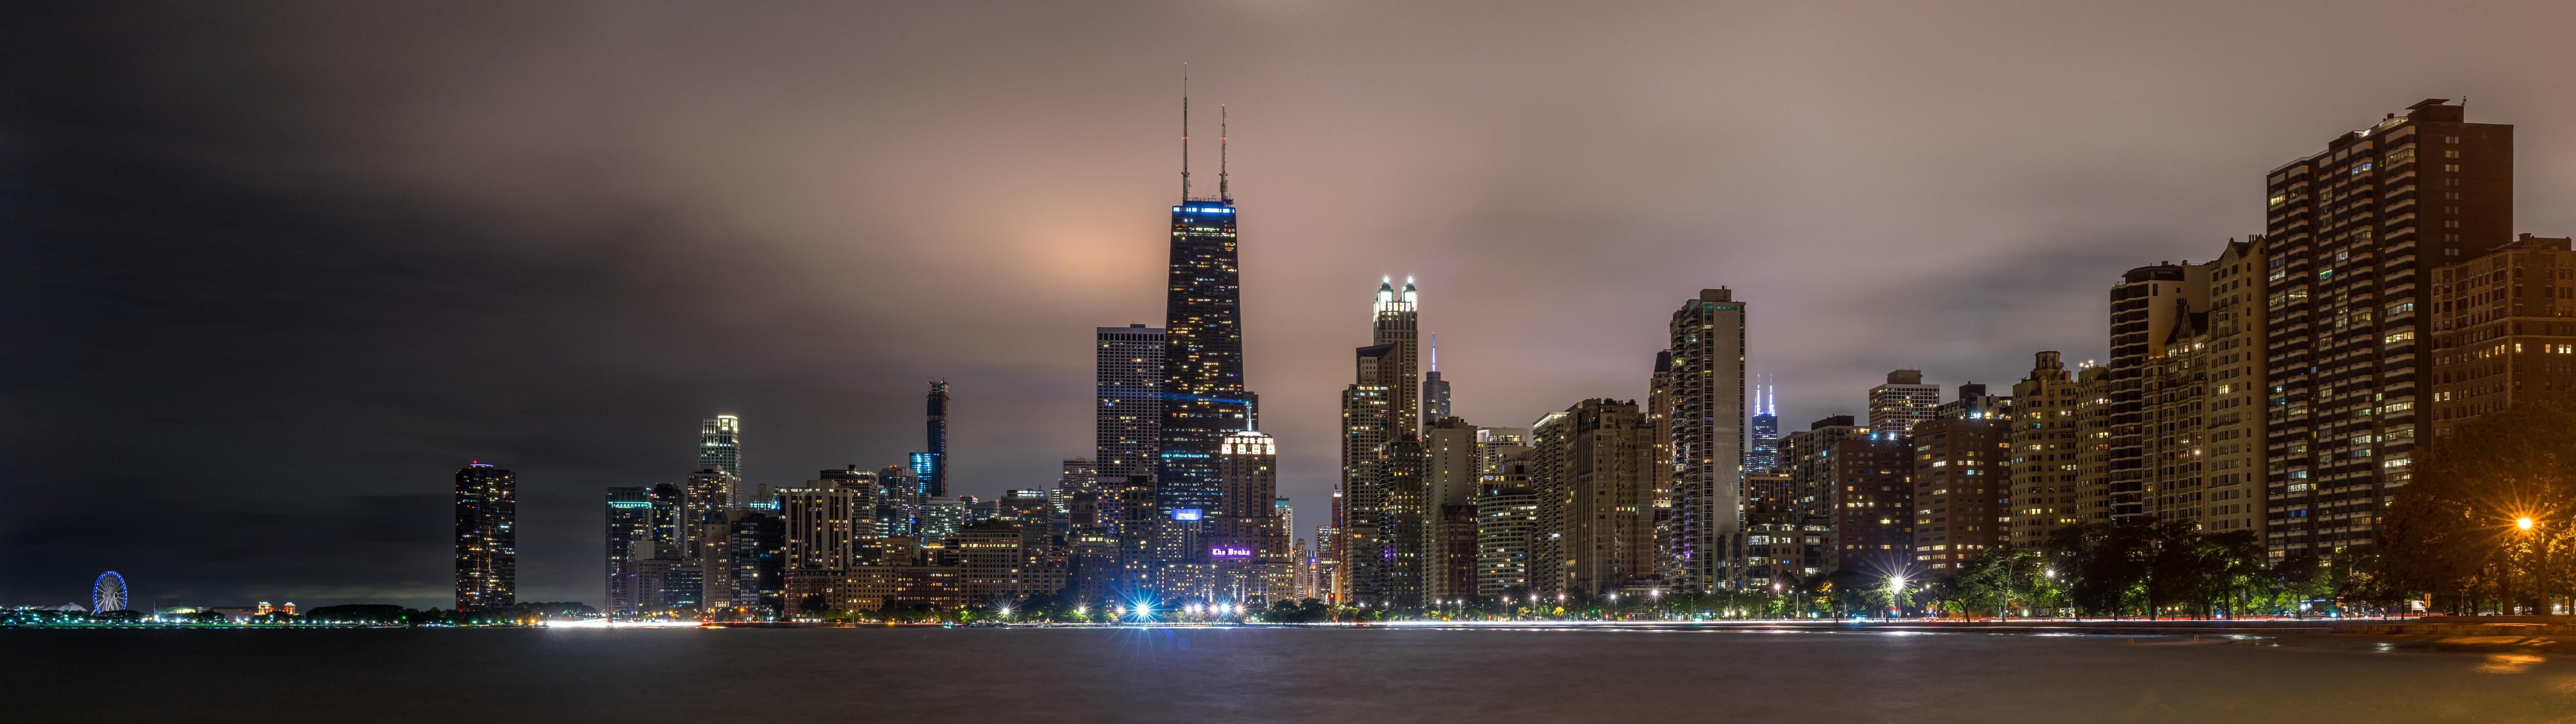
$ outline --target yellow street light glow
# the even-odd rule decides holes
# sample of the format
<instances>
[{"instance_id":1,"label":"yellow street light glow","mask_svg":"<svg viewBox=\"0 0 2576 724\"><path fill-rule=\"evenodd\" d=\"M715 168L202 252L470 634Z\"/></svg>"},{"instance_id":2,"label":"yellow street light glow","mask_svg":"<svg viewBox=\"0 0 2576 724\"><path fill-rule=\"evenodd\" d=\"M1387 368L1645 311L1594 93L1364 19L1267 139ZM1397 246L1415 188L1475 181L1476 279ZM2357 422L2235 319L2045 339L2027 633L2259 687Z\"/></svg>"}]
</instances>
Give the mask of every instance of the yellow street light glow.
<instances>
[{"instance_id":1,"label":"yellow street light glow","mask_svg":"<svg viewBox=\"0 0 2576 724\"><path fill-rule=\"evenodd\" d=\"M2535 524L2534 519L2528 516L2517 517L2516 526L2522 530L2530 530L2534 528Z\"/></svg>"}]
</instances>

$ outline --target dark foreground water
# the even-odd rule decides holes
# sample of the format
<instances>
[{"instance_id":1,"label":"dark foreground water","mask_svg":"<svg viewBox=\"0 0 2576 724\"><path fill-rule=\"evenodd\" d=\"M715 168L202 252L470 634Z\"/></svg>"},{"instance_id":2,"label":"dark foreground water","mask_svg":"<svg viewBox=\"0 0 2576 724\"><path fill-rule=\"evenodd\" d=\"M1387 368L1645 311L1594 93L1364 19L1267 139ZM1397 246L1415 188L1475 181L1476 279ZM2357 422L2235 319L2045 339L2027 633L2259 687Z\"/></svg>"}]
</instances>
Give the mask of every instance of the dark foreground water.
<instances>
[{"instance_id":1,"label":"dark foreground water","mask_svg":"<svg viewBox=\"0 0 2576 724\"><path fill-rule=\"evenodd\" d=\"M1353 629L857 629L149 631L0 630L0 721L487 722L2576 722L2576 660L2512 655L2379 651L2363 643L2265 645L2207 639L2008 635L1697 631Z\"/></svg>"}]
</instances>

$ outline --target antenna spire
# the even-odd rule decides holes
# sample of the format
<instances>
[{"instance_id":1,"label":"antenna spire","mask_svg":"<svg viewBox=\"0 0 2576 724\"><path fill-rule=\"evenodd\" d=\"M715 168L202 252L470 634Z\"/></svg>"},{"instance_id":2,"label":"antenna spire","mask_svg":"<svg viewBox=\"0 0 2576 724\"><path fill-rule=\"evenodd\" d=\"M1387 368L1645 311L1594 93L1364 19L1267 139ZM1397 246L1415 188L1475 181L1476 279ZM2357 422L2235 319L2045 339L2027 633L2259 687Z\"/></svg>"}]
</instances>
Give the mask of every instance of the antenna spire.
<instances>
[{"instance_id":1,"label":"antenna spire","mask_svg":"<svg viewBox=\"0 0 2576 724\"><path fill-rule=\"evenodd\" d=\"M1432 372L1437 372L1437 333L1430 333L1431 342L1429 365Z\"/></svg>"},{"instance_id":2,"label":"antenna spire","mask_svg":"<svg viewBox=\"0 0 2576 724\"><path fill-rule=\"evenodd\" d=\"M1227 108L1225 104L1220 104L1220 185L1219 198L1221 202L1230 203L1231 199L1228 185L1227 168L1227 143L1228 139L1227 124Z\"/></svg>"},{"instance_id":3,"label":"antenna spire","mask_svg":"<svg viewBox=\"0 0 2576 724\"><path fill-rule=\"evenodd\" d=\"M1191 193L1189 154L1189 98L1187 88L1187 62L1183 62L1183 69L1181 105L1182 133L1181 137L1182 165L1181 169L1182 199L1186 203Z\"/></svg>"}]
</instances>

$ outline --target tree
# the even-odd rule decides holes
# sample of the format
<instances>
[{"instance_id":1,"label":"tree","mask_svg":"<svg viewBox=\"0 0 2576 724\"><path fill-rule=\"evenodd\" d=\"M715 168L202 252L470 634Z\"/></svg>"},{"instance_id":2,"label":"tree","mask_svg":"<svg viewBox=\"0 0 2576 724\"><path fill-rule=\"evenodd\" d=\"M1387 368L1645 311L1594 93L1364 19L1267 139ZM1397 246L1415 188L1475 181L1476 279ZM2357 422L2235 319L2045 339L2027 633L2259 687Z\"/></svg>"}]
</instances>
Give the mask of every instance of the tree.
<instances>
[{"instance_id":1,"label":"tree","mask_svg":"<svg viewBox=\"0 0 2576 724\"><path fill-rule=\"evenodd\" d=\"M2415 592L2431 592L2474 611L2490 600L2506 607L2535 605L2544 574L2553 598L2569 594L2568 553L2576 538L2576 440L2565 433L2576 421L2576 412L2556 405L2526 404L2480 415L2454 427L2448 434L2426 440L2416 449L2411 478L2390 503L2379 541L2379 578L2365 582L2381 600L2393 600ZM2519 517L2534 520L2530 531L2518 527ZM2539 565L2545 557L2552 563L2545 572Z\"/></svg>"}]
</instances>

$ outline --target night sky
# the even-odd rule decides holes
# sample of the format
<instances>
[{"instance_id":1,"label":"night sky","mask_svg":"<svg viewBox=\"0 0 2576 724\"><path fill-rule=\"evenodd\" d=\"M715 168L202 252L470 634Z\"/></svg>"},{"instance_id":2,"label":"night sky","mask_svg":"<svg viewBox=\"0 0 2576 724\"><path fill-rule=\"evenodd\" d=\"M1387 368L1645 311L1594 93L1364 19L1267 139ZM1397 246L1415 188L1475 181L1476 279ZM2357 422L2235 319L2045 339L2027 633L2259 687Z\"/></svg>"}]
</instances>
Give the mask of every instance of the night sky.
<instances>
[{"instance_id":1,"label":"night sky","mask_svg":"<svg viewBox=\"0 0 2576 724\"><path fill-rule=\"evenodd\" d=\"M2518 229L2556 237L2576 232L2576 3L1351 3L1266 1L1189 3L700 5L14 4L0 16L0 419L12 453L0 489L0 604L83 602L98 570L122 570L143 605L450 601L450 475L475 458L520 474L520 600L601 600L601 487L676 481L692 467L698 420L723 410L743 416L748 479L783 485L847 463L881 467L920 447L923 380L952 381L953 493L1052 485L1059 458L1090 453L1091 329L1161 321L1168 208L1178 193L1179 74L1190 63L1201 191L1214 188L1217 105L1230 104L1242 218L1248 371L1304 529L1326 520L1338 406L1379 277L1415 275L1462 417L1515 426L1586 396L1640 397L1669 313L1702 287L1729 286L1750 305L1754 371L1778 374L1785 428L1860 408L1864 390L1895 366L2008 387L2040 349L2104 358L2107 287L2131 266L2212 258L2226 239L2261 231L2263 173L2421 98L2470 98L2469 120L2518 125Z\"/></svg>"}]
</instances>

